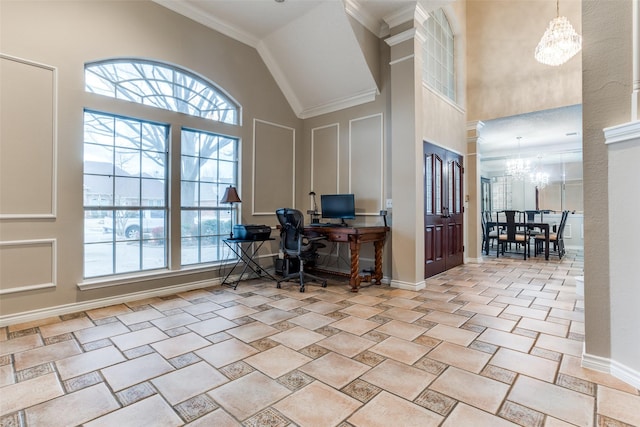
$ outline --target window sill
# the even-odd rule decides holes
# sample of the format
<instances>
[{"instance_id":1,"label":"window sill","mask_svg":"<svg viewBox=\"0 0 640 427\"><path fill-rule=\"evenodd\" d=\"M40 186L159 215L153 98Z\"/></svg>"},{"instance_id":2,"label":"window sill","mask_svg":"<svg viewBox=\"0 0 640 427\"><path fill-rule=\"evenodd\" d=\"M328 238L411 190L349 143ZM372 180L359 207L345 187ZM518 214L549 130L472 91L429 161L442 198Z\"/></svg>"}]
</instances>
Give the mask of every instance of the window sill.
<instances>
[{"instance_id":1,"label":"window sill","mask_svg":"<svg viewBox=\"0 0 640 427\"><path fill-rule=\"evenodd\" d=\"M223 264L210 264L206 266L186 267L180 270L157 270L136 274L112 276L84 280L76 285L82 291L107 288L116 286L137 284L160 279L171 278L213 271L219 269Z\"/></svg>"}]
</instances>

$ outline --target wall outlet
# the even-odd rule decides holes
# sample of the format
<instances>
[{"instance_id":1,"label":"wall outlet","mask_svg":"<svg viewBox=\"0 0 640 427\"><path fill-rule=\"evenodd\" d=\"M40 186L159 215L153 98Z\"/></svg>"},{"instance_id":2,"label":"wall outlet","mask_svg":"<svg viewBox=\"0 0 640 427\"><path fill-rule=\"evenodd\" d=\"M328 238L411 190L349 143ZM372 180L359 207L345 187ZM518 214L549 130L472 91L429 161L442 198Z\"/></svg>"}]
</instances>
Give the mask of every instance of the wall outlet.
<instances>
[{"instance_id":1,"label":"wall outlet","mask_svg":"<svg viewBox=\"0 0 640 427\"><path fill-rule=\"evenodd\" d=\"M386 209L391 209L392 207L392 199L386 199Z\"/></svg>"}]
</instances>

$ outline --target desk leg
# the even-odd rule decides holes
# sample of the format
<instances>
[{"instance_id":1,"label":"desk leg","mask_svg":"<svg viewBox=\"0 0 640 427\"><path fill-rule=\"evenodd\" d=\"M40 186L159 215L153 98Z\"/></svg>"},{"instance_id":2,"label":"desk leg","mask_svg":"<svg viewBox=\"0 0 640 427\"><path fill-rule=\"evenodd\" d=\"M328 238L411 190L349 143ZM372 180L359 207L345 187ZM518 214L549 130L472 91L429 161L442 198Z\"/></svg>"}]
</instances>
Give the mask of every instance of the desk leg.
<instances>
[{"instance_id":1,"label":"desk leg","mask_svg":"<svg viewBox=\"0 0 640 427\"><path fill-rule=\"evenodd\" d=\"M381 285L381 280L383 276L382 267L382 256L384 241L378 240L374 242L375 254L374 278L377 285Z\"/></svg>"},{"instance_id":2,"label":"desk leg","mask_svg":"<svg viewBox=\"0 0 640 427\"><path fill-rule=\"evenodd\" d=\"M351 263L350 280L351 292L357 292L360 284L359 267L359 261L360 243L357 238L350 240L350 251Z\"/></svg>"}]
</instances>

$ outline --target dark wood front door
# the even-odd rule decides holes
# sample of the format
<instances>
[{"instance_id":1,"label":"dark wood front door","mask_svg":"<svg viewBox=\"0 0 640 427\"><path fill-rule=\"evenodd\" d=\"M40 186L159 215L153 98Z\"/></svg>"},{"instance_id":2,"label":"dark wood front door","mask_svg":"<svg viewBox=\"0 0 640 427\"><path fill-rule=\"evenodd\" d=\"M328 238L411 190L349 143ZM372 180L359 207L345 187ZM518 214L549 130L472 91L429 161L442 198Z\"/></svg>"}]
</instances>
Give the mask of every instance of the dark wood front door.
<instances>
[{"instance_id":1,"label":"dark wood front door","mask_svg":"<svg viewBox=\"0 0 640 427\"><path fill-rule=\"evenodd\" d=\"M425 251L425 279L463 263L463 255L464 251L463 242L463 164L462 156L430 143L425 142L423 150L424 191L425 201L424 213L425 227L424 235Z\"/></svg>"}]
</instances>

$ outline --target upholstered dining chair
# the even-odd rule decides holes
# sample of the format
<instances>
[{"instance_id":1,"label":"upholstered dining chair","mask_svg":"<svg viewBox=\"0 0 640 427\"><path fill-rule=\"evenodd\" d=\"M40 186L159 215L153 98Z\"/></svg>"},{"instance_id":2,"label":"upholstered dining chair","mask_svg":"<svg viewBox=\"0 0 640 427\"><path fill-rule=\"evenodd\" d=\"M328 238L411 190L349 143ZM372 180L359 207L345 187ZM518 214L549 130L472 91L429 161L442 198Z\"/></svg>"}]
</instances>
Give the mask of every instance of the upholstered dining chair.
<instances>
[{"instance_id":1,"label":"upholstered dining chair","mask_svg":"<svg viewBox=\"0 0 640 427\"><path fill-rule=\"evenodd\" d=\"M555 233L549 233L549 244L553 243L553 250L557 252L560 259L565 255L564 235L564 231L569 212L568 210L564 210L562 214L560 222ZM534 236L534 256L542 252L545 239L545 233L539 233Z\"/></svg>"},{"instance_id":2,"label":"upholstered dining chair","mask_svg":"<svg viewBox=\"0 0 640 427\"><path fill-rule=\"evenodd\" d=\"M529 253L530 257L530 249L529 244L530 236L526 227L522 228L517 223L522 223L524 218L524 212L512 210L505 210L503 213L506 219L506 226L501 232L498 237L497 254L499 258L500 252L505 253L505 247L509 244L515 244L516 250L521 246L523 247L524 257L525 261Z\"/></svg>"}]
</instances>

